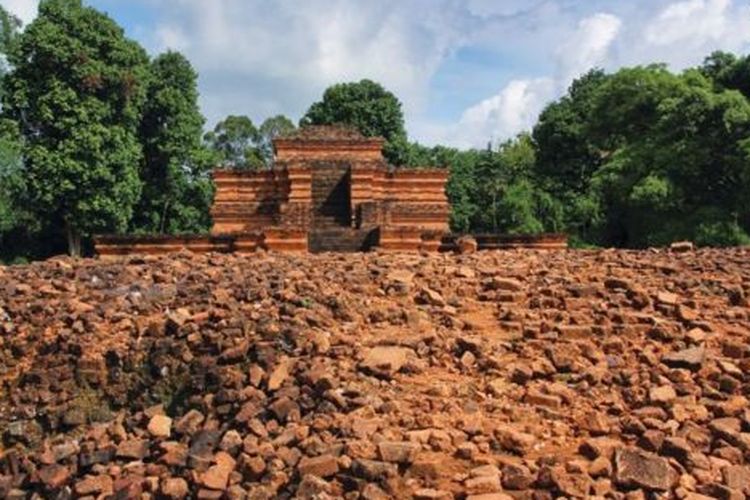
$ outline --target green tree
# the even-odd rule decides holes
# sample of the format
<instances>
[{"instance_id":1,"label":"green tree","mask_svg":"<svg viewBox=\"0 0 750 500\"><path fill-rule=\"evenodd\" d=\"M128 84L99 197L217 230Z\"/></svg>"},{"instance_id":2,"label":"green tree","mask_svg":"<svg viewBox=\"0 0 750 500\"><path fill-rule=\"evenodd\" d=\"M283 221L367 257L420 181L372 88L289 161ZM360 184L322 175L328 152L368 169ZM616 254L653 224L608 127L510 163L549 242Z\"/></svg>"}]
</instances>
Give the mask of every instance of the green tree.
<instances>
[{"instance_id":1,"label":"green tree","mask_svg":"<svg viewBox=\"0 0 750 500\"><path fill-rule=\"evenodd\" d=\"M143 192L131 226L136 231L158 233L200 232L208 229L210 224L209 212L213 190L209 171L212 166L212 156L202 142L202 129L205 122L198 105L197 74L184 56L176 52L168 52L157 57L151 64L151 76L145 109L140 129L140 135L144 150L144 157L141 168L141 179L143 183Z\"/></svg>"},{"instance_id":2,"label":"green tree","mask_svg":"<svg viewBox=\"0 0 750 500\"><path fill-rule=\"evenodd\" d=\"M15 227L18 222L17 208L13 205L12 194L17 184L21 166L21 147L15 122L4 118L0 124L0 246L2 246L3 235ZM2 80L8 72L7 58L10 50L17 38L21 24L20 20L11 14L0 5L0 98L3 94L4 87Z\"/></svg>"},{"instance_id":3,"label":"green tree","mask_svg":"<svg viewBox=\"0 0 750 500\"><path fill-rule=\"evenodd\" d=\"M300 126L341 124L355 127L366 137L381 137L385 139L384 156L393 164L399 166L407 163L408 145L401 103L395 95L376 82L365 79L358 82L336 84L326 89L322 100L313 104L300 121Z\"/></svg>"},{"instance_id":4,"label":"green tree","mask_svg":"<svg viewBox=\"0 0 750 500\"><path fill-rule=\"evenodd\" d=\"M3 58L7 58L11 48L16 41L22 24L18 18L6 10L4 7L0 6L0 54L2 54ZM4 77L8 70L7 61L3 60L0 63L0 77Z\"/></svg>"},{"instance_id":5,"label":"green tree","mask_svg":"<svg viewBox=\"0 0 750 500\"><path fill-rule=\"evenodd\" d=\"M484 208L477 215L473 226L482 231L514 233L543 233L547 227L556 225L555 214L550 208L542 203L547 201L532 180L533 169L536 162L536 152L531 135L523 133L514 139L503 143L495 150L489 148L481 155L476 171L479 180L477 192L477 204Z\"/></svg>"},{"instance_id":6,"label":"green tree","mask_svg":"<svg viewBox=\"0 0 750 500\"><path fill-rule=\"evenodd\" d=\"M22 188L20 178L22 166L20 141L7 130L3 130L0 134L0 243L2 243L3 235L16 227L20 221L20 210L13 204L13 195Z\"/></svg>"},{"instance_id":7,"label":"green tree","mask_svg":"<svg viewBox=\"0 0 750 500\"><path fill-rule=\"evenodd\" d=\"M454 231L462 233L469 232L472 228L472 222L476 217L479 210L477 192L478 180L476 175L476 167L481 154L475 150L461 151L455 148L440 146L429 147L416 143L409 143L407 150L405 166L418 169L428 167L449 169L450 174L446 187L446 193L451 205L450 225Z\"/></svg>"},{"instance_id":8,"label":"green tree","mask_svg":"<svg viewBox=\"0 0 750 500\"><path fill-rule=\"evenodd\" d=\"M234 168L256 170L264 167L264 162L257 145L260 140L260 133L248 116L242 116L231 115L217 124L213 131L209 132L205 135L205 140L211 150L216 152L219 160L224 166Z\"/></svg>"},{"instance_id":9,"label":"green tree","mask_svg":"<svg viewBox=\"0 0 750 500\"><path fill-rule=\"evenodd\" d=\"M676 76L660 66L622 69L599 90L591 125L596 134L613 135L621 138L619 145L595 176L592 185L605 205L609 241L619 245L641 247L666 244L677 239L691 239L703 244L741 243L748 228L740 226L740 221L746 220L748 212L747 192L750 169L746 147L750 131L750 102L735 90L720 90L699 71L691 70Z\"/></svg>"},{"instance_id":10,"label":"green tree","mask_svg":"<svg viewBox=\"0 0 750 500\"><path fill-rule=\"evenodd\" d=\"M138 174L142 153L137 134L148 83L148 57L139 45L125 38L123 30L106 15L82 5L81 0L45 0L40 4L38 17L22 33L10 53L9 61L13 68L5 81L4 112L19 123L23 140L24 167L22 176L25 186L22 202L39 217L65 231L70 254L81 254L81 238L94 232L125 230L140 196L141 184Z\"/></svg>"},{"instance_id":11,"label":"green tree","mask_svg":"<svg viewBox=\"0 0 750 500\"><path fill-rule=\"evenodd\" d=\"M750 99L750 56L738 57L733 54L720 51L716 51L706 58L703 65L699 68L702 74L714 82L719 90L739 90L745 97Z\"/></svg>"},{"instance_id":12,"label":"green tree","mask_svg":"<svg viewBox=\"0 0 750 500\"><path fill-rule=\"evenodd\" d=\"M590 136L588 126L591 119L596 91L608 78L602 70L592 70L573 82L566 95L559 100L547 106L541 114L537 123L533 129L533 139L537 149L536 153L535 176L546 181L554 191L571 197L586 192L592 175L601 165L601 151L593 142Z\"/></svg>"},{"instance_id":13,"label":"green tree","mask_svg":"<svg viewBox=\"0 0 750 500\"><path fill-rule=\"evenodd\" d=\"M280 136L286 135L297 129L294 124L290 119L283 115L276 115L276 116L268 118L262 123L258 130L258 142L257 147L262 158L265 164L269 167L273 164L274 153L273 144L273 140Z\"/></svg>"}]
</instances>

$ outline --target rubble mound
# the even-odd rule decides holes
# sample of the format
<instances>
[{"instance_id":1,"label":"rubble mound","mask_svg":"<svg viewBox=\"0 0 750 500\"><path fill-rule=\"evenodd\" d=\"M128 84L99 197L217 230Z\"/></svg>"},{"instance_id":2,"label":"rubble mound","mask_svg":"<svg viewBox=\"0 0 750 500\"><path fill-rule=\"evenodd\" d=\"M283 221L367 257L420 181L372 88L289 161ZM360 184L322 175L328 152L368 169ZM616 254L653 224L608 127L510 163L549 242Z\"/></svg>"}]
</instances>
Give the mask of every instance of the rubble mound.
<instances>
[{"instance_id":1,"label":"rubble mound","mask_svg":"<svg viewBox=\"0 0 750 500\"><path fill-rule=\"evenodd\" d=\"M741 499L750 494L750 343L750 249L685 251L497 251L451 255L365 254L279 255L262 253L250 256L180 254L109 261L57 259L20 267L0 267L0 498L350 498L478 499L619 498Z\"/></svg>"}]
</instances>

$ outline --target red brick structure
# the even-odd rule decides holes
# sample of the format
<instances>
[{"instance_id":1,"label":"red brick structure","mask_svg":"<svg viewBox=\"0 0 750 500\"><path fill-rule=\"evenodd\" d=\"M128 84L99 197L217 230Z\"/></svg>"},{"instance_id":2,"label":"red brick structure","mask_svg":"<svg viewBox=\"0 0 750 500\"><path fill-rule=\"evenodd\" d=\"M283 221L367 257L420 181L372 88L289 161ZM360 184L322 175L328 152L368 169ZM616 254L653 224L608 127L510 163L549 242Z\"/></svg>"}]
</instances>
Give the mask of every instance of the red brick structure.
<instances>
[{"instance_id":1,"label":"red brick structure","mask_svg":"<svg viewBox=\"0 0 750 500\"><path fill-rule=\"evenodd\" d=\"M306 127L293 135L275 140L276 160L273 170L258 172L231 170L218 170L213 173L217 189L212 211L214 235L261 231L266 237L266 246L277 250L344 251L366 250L375 247L398 250L436 249L441 237L449 231L448 222L450 208L445 192L448 169L418 169L400 170L389 167L382 155L383 139L367 138L350 129L335 127Z\"/></svg>"},{"instance_id":2,"label":"red brick structure","mask_svg":"<svg viewBox=\"0 0 750 500\"><path fill-rule=\"evenodd\" d=\"M194 251L251 252L259 248L281 251L357 251L375 248L406 251L427 250L437 251L443 237L448 234L449 205L445 191L448 169L395 169L387 164L382 154L384 139L366 138L354 130L338 127L304 127L295 134L274 140L276 155L273 169L264 171L217 169L213 175L217 191L212 209L213 226L210 236L102 236L95 238L97 253L102 256L141 253L157 254L182 249Z\"/></svg>"}]
</instances>

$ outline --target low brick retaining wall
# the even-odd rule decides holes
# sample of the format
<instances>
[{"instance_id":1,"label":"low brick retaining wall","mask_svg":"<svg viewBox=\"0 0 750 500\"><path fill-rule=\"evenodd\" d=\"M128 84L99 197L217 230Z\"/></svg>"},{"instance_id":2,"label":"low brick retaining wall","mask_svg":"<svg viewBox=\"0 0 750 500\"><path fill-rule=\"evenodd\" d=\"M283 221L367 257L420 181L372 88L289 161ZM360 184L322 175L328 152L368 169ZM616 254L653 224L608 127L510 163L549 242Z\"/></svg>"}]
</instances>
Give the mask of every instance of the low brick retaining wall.
<instances>
[{"instance_id":1,"label":"low brick retaining wall","mask_svg":"<svg viewBox=\"0 0 750 500\"><path fill-rule=\"evenodd\" d=\"M104 258L135 254L159 255L187 250L196 253L216 252L221 253L249 253L255 251L264 244L264 234L259 232L249 232L236 234L218 235L99 235L94 237L95 251L97 255Z\"/></svg>"},{"instance_id":2,"label":"low brick retaining wall","mask_svg":"<svg viewBox=\"0 0 750 500\"><path fill-rule=\"evenodd\" d=\"M537 249L559 250L568 248L568 235L561 233L544 233L546 234L532 235L488 234L482 234L466 235L476 240L478 250L489 250L512 249L516 248ZM464 235L453 234L443 237L440 247L440 251L453 251L457 250L457 240Z\"/></svg>"},{"instance_id":3,"label":"low brick retaining wall","mask_svg":"<svg viewBox=\"0 0 750 500\"><path fill-rule=\"evenodd\" d=\"M479 250L505 249L516 248L543 249L563 249L568 248L568 235L559 233L548 233L535 235L481 234L473 235L477 242Z\"/></svg>"},{"instance_id":4,"label":"low brick retaining wall","mask_svg":"<svg viewBox=\"0 0 750 500\"><path fill-rule=\"evenodd\" d=\"M243 232L221 235L101 235L94 238L96 254L103 258L135 254L159 255L186 250L197 253L215 252L220 253L252 253L260 249L283 252L308 252L308 234L301 230L281 228L273 228L262 231ZM441 232L411 227L397 227L393 228L380 228L377 232L377 241L373 247L391 251L419 251L444 252L457 250L457 240L460 235L445 235ZM491 250L521 248L557 250L568 248L568 236L563 234L521 235L490 235L484 234L471 236L477 241L478 250Z\"/></svg>"}]
</instances>

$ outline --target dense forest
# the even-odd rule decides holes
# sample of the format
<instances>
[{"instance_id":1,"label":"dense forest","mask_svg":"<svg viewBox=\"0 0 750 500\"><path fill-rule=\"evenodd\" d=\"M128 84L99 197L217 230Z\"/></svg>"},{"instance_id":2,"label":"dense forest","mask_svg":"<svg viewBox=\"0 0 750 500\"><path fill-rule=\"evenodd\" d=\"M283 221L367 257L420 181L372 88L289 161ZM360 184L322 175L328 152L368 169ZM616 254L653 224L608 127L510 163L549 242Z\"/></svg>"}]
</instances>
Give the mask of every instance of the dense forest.
<instances>
[{"instance_id":1,"label":"dense forest","mask_svg":"<svg viewBox=\"0 0 750 500\"><path fill-rule=\"evenodd\" d=\"M440 146L428 147L409 141L399 99L378 83L367 80L333 85L306 112L297 125L286 116L273 116L257 125L247 116L228 116L208 131L198 105L197 74L186 57L174 51L150 57L140 45L128 39L114 20L77 0L42 0L37 18L26 27L0 7L0 105L0 259L7 261L38 258L66 251L76 256L90 252L90 235L115 232L158 233L204 232L210 228L209 208L213 194L210 171L216 164L248 169L268 169L273 163L272 139L303 125L335 123L354 126L366 135L386 138L386 159L402 168L437 166L451 169L448 192L453 208L451 223L455 232L541 233L566 231L574 244L643 248L687 238L699 245L724 246L750 243L750 57L718 52L709 55L701 66L676 73L659 64L622 69L612 74L594 68L574 81L565 95L545 108L532 130L502 144L491 144L480 150L461 150Z\"/></svg>"}]
</instances>

